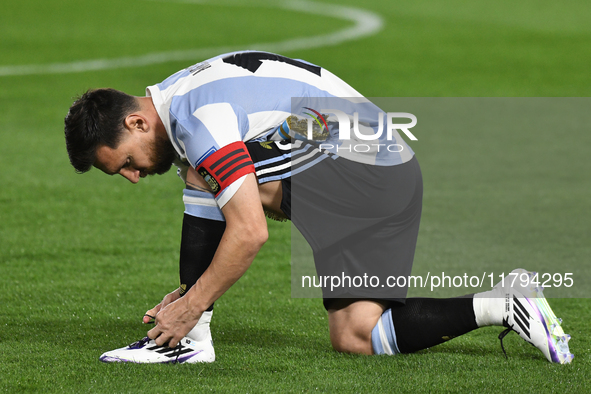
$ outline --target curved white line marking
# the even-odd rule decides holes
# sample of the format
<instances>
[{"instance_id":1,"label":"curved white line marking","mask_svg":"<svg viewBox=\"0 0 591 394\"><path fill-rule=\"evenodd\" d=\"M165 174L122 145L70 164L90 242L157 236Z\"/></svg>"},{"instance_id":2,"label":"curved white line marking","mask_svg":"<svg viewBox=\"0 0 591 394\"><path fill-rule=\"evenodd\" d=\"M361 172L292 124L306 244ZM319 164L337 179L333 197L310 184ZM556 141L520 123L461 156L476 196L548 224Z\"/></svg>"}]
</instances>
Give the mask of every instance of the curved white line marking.
<instances>
[{"instance_id":1,"label":"curved white line marking","mask_svg":"<svg viewBox=\"0 0 591 394\"><path fill-rule=\"evenodd\" d=\"M256 43L248 45L249 48L273 52L283 52L337 45L347 41L369 36L378 32L382 28L384 23L381 17L374 13L358 8L300 0L292 0L272 4L278 8L337 18L354 22L353 26L331 33L310 37L289 39L285 41L273 43ZM186 50L161 52L132 57L123 57L111 59L99 59L64 63L0 66L0 76L71 73L110 69L137 67L176 61L195 61L223 53L244 49L244 46L223 46ZM185 3L204 3L198 0L180 0ZM221 4L217 2L213 4Z\"/></svg>"}]
</instances>

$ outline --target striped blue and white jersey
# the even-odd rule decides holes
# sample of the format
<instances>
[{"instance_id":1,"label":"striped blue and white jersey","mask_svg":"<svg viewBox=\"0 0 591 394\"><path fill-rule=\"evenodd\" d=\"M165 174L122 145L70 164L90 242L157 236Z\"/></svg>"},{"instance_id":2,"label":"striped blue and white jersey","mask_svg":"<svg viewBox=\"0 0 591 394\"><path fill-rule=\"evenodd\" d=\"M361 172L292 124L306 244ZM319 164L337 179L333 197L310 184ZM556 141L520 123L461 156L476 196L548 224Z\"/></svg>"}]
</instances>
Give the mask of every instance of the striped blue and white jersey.
<instances>
[{"instance_id":1,"label":"striped blue and white jersey","mask_svg":"<svg viewBox=\"0 0 591 394\"><path fill-rule=\"evenodd\" d=\"M359 122L364 127L377 128L377 108L349 85L325 69L307 62L264 52L246 51L220 55L180 71L158 84L147 87L146 92L151 97L171 141L182 163L196 168L212 153L234 142L264 141L281 139L281 127L294 112L307 113L316 106L319 112L326 105L322 100L326 98L339 101L339 108L350 108L359 113ZM292 149L293 162L299 154L298 171L303 171L323 159L338 157L374 165L395 165L408 162L414 153L395 131L390 139L403 148L398 152L392 153L387 151L343 149L343 141L338 140L338 134L331 130L330 137L316 148L310 148L308 144L299 144ZM238 189L244 180L244 175L216 196L216 207L211 203L211 208L219 209L225 205ZM330 130L339 124L329 117L325 123ZM283 177L292 176L293 172L286 172ZM307 151L298 153L298 146ZM377 146L379 141L374 141L370 146ZM199 198L212 198L200 195Z\"/></svg>"}]
</instances>

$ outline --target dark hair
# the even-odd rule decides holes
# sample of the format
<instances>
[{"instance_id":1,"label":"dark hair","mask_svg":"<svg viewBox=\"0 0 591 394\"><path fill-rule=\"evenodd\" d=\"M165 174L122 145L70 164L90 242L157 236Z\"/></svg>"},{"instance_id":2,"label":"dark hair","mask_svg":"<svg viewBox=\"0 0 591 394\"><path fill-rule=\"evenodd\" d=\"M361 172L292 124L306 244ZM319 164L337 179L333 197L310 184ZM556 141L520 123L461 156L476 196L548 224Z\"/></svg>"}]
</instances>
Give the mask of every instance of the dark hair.
<instances>
[{"instance_id":1,"label":"dark hair","mask_svg":"<svg viewBox=\"0 0 591 394\"><path fill-rule=\"evenodd\" d=\"M88 172L96 160L96 151L98 147L104 145L116 149L121 139L125 120L128 115L139 108L136 98L125 93L114 89L97 89L89 90L75 100L65 118L65 135L67 152L71 163L78 173Z\"/></svg>"}]
</instances>

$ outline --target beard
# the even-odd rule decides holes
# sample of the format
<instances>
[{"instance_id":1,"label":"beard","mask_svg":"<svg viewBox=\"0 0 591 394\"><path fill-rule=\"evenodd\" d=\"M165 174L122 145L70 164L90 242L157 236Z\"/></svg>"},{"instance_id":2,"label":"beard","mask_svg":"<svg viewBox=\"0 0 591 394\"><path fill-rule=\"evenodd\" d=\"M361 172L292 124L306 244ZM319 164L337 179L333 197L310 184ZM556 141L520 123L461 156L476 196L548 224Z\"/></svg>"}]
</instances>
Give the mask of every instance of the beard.
<instances>
[{"instance_id":1,"label":"beard","mask_svg":"<svg viewBox=\"0 0 591 394\"><path fill-rule=\"evenodd\" d=\"M147 176L157 174L161 175L169 171L176 157L176 152L172 144L166 135L163 136L157 135L150 151L150 158L154 165L150 169L146 171Z\"/></svg>"}]
</instances>

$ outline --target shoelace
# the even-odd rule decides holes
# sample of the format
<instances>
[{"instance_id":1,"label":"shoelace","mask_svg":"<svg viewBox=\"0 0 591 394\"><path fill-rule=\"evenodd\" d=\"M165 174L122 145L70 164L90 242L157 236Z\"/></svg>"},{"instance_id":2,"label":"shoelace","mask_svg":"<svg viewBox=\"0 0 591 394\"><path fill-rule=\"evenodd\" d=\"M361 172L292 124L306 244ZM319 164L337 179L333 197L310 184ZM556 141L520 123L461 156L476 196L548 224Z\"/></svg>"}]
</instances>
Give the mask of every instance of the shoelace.
<instances>
[{"instance_id":1,"label":"shoelace","mask_svg":"<svg viewBox=\"0 0 591 394\"><path fill-rule=\"evenodd\" d=\"M173 364L178 363L178 359L181 354L180 351L181 353L182 346L180 342L179 342L175 348L175 362L174 360Z\"/></svg>"},{"instance_id":2,"label":"shoelace","mask_svg":"<svg viewBox=\"0 0 591 394\"><path fill-rule=\"evenodd\" d=\"M138 349L142 348L145 344L151 340L148 336L145 337L129 345L128 347L132 349ZM181 350L183 349L182 343L181 345L180 341L174 349L173 357L175 357L174 361L170 362L173 363L178 363L178 359L181 354Z\"/></svg>"},{"instance_id":3,"label":"shoelace","mask_svg":"<svg viewBox=\"0 0 591 394\"><path fill-rule=\"evenodd\" d=\"M512 331L512 329L513 328L509 327L500 333L498 337L500 341L501 347L506 358L507 360L508 358L508 356L504 347L503 342L504 337Z\"/></svg>"},{"instance_id":4,"label":"shoelace","mask_svg":"<svg viewBox=\"0 0 591 394\"><path fill-rule=\"evenodd\" d=\"M138 349L142 347L148 342L150 341L150 338L146 336L146 337L143 338L129 345L128 347L134 349Z\"/></svg>"}]
</instances>

